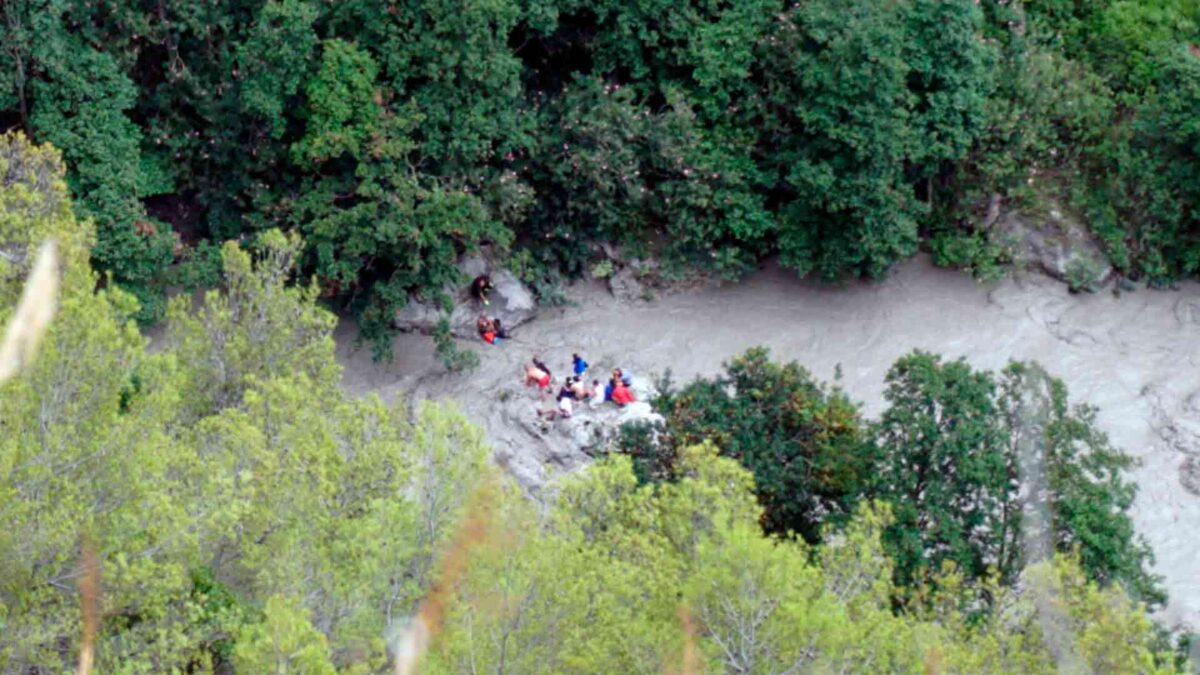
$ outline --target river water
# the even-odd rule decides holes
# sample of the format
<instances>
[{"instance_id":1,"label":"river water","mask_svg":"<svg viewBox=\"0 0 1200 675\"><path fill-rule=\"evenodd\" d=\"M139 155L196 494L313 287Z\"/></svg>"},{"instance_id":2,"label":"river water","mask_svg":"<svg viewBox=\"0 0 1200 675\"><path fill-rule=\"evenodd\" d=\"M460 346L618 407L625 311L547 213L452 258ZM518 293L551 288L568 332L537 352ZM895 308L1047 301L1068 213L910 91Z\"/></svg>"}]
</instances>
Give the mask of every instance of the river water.
<instances>
[{"instance_id":1,"label":"river water","mask_svg":"<svg viewBox=\"0 0 1200 675\"><path fill-rule=\"evenodd\" d=\"M633 305L616 301L597 284L578 284L570 290L574 306L546 310L501 348L469 343L481 354L482 367L466 375L445 375L433 358L431 340L420 336L400 336L395 343L397 359L391 364L372 364L367 350L354 348L351 327L339 328L339 357L345 369L345 387L354 394L376 392L384 398L454 398L483 426L501 462L529 486L580 466L586 458L549 456L515 428L511 415L497 414L497 391L515 389L521 365L534 352L565 372L573 350L585 354L595 367L620 366L646 376L670 369L677 381L717 372L724 361L757 344L769 347L777 359L796 360L825 380L841 372L841 385L874 417L882 407L883 378L894 360L915 348L968 359L975 366L999 370L1011 359L1034 359L1068 384L1072 402L1087 402L1099 407L1098 423L1116 445L1140 460L1130 475L1140 487L1132 518L1152 546L1171 601L1160 617L1168 626L1200 628L1200 502L1181 482L1181 467L1191 453L1200 453L1200 362L1200 285L1186 282L1178 290L1072 295L1059 283L1040 275L1019 275L983 286L959 272L937 269L922 257L899 266L885 281L834 286L799 280L787 272L769 267L738 283L679 292Z\"/></svg>"}]
</instances>

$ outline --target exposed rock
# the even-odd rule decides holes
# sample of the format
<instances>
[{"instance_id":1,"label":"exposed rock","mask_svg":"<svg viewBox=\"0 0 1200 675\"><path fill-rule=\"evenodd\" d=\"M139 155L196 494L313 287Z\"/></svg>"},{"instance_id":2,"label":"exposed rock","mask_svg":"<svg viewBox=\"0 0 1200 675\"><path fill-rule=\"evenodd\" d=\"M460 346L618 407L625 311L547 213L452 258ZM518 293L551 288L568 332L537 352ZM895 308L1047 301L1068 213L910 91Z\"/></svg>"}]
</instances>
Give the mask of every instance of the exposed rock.
<instances>
[{"instance_id":1,"label":"exposed rock","mask_svg":"<svg viewBox=\"0 0 1200 675\"><path fill-rule=\"evenodd\" d=\"M654 412L647 400L653 394L649 383L639 378L635 378L632 389L639 400L622 408L610 403L604 403L598 406L582 403L575 406L575 413L571 418L558 421L558 435L569 444L569 451L593 455L606 449L609 442L614 439L624 424L636 422L663 422L662 416Z\"/></svg>"},{"instance_id":2,"label":"exposed rock","mask_svg":"<svg viewBox=\"0 0 1200 675\"><path fill-rule=\"evenodd\" d=\"M1192 455L1184 459L1180 467L1180 482L1190 493L1200 496L1200 457Z\"/></svg>"},{"instance_id":3,"label":"exposed rock","mask_svg":"<svg viewBox=\"0 0 1200 675\"><path fill-rule=\"evenodd\" d=\"M646 401L654 394L653 387L644 378L634 378L632 389L639 400L623 408L607 402L594 406L587 402L575 402L573 417L548 420L538 415L538 410L549 410L557 407L554 397L560 382L556 382L546 393L516 384L504 383L490 414L504 424L505 434L491 439L496 448L496 460L512 472L519 483L530 489L537 489L546 483L549 476L572 471L583 466L593 457L603 454L624 424L632 422L662 422L663 418Z\"/></svg>"},{"instance_id":4,"label":"exposed rock","mask_svg":"<svg viewBox=\"0 0 1200 675\"><path fill-rule=\"evenodd\" d=\"M1069 284L1073 290L1095 290L1109 280L1114 271L1098 242L1092 237L1083 224L1071 218L1052 202L1045 217L1035 217L1013 211L1005 213L994 224L1014 248L1016 260L1038 267L1048 275Z\"/></svg>"},{"instance_id":5,"label":"exposed rock","mask_svg":"<svg viewBox=\"0 0 1200 675\"><path fill-rule=\"evenodd\" d=\"M1002 198L999 193L993 193L989 199L988 205L982 226L986 229L991 228L999 218L1001 214Z\"/></svg>"},{"instance_id":6,"label":"exposed rock","mask_svg":"<svg viewBox=\"0 0 1200 675\"><path fill-rule=\"evenodd\" d=\"M481 257L473 256L461 259L459 267L467 281L459 286L448 286L445 290L454 299L454 306L448 317L452 334L461 337L475 336L477 316L482 312L500 320L506 329L511 329L532 319L536 313L536 302L532 291L511 272L505 269L490 269L487 261ZM447 315L434 302L410 296L409 303L395 316L395 325L400 331L411 332L433 333L440 319ZM489 294L489 306L483 307L470 296L469 287L470 280L483 273L489 273L494 287Z\"/></svg>"},{"instance_id":7,"label":"exposed rock","mask_svg":"<svg viewBox=\"0 0 1200 675\"><path fill-rule=\"evenodd\" d=\"M618 299L625 302L631 302L644 299L645 295L645 290L639 279L637 271L631 266L626 266L617 271L608 278L609 291Z\"/></svg>"}]
</instances>

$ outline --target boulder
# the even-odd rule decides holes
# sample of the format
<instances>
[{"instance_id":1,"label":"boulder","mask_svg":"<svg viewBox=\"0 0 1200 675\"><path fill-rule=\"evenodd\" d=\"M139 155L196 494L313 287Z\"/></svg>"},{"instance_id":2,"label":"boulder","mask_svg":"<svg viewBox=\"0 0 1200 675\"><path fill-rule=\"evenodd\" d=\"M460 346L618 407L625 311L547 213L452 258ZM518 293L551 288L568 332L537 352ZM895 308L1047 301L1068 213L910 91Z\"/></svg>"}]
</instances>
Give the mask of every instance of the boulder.
<instances>
[{"instance_id":1,"label":"boulder","mask_svg":"<svg viewBox=\"0 0 1200 675\"><path fill-rule=\"evenodd\" d=\"M511 329L532 319L536 313L536 301L532 291L511 272L505 269L490 269L487 261L477 256L463 258L458 267L467 281L458 286L447 286L444 291L453 298L454 304L448 317L452 334L459 337L475 336L477 315L482 312L500 320L506 329ZM432 333L441 319L448 315L436 303L410 296L408 304L396 314L394 321L395 327L404 332ZM490 305L482 308L470 295L469 288L470 280L483 273L490 273L494 287L489 294Z\"/></svg>"},{"instance_id":2,"label":"boulder","mask_svg":"<svg viewBox=\"0 0 1200 675\"><path fill-rule=\"evenodd\" d=\"M1053 278L1066 282L1074 290L1095 290L1109 280L1113 274L1113 269L1102 248L1083 224L1066 214L1052 201L1046 213L1036 217L1014 211L1007 212L998 218L994 225L1012 247L1018 261L1038 268Z\"/></svg>"},{"instance_id":3,"label":"boulder","mask_svg":"<svg viewBox=\"0 0 1200 675\"><path fill-rule=\"evenodd\" d=\"M645 295L645 290L639 279L638 272L631 266L626 266L612 274L608 279L609 291L619 300L626 302L633 302L643 299Z\"/></svg>"},{"instance_id":4,"label":"boulder","mask_svg":"<svg viewBox=\"0 0 1200 675\"><path fill-rule=\"evenodd\" d=\"M493 389L498 393L486 413L497 424L488 426L493 432L489 440L496 449L497 462L509 469L521 484L530 489L545 485L553 476L573 471L587 464L592 458L605 454L623 425L632 422L663 422L662 416L655 412L647 401L653 394L653 388L649 381L634 377L633 389L638 392L639 400L623 408L607 402L594 407L588 402L576 402L572 418L548 420L538 416L537 411L552 409L556 404L553 396L557 385L544 394L507 380Z\"/></svg>"}]
</instances>

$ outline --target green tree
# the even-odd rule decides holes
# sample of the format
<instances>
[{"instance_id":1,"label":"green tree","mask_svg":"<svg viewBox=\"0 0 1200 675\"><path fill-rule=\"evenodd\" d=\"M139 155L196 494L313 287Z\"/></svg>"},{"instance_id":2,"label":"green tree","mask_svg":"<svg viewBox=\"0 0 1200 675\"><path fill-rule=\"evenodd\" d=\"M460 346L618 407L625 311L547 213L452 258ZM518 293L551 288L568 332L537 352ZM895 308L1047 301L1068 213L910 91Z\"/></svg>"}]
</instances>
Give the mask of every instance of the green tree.
<instances>
[{"instance_id":1,"label":"green tree","mask_svg":"<svg viewBox=\"0 0 1200 675\"><path fill-rule=\"evenodd\" d=\"M1142 269L1153 280L1163 281L1200 270L1200 248L1197 244L1200 195L1195 188L1200 172L1200 155L1196 147L1200 132L1193 112L1200 99L1200 60L1183 45L1177 45L1158 61L1161 72L1154 91L1138 109L1132 127L1128 150L1118 160L1121 196L1116 203L1132 225L1131 238Z\"/></svg>"},{"instance_id":2,"label":"green tree","mask_svg":"<svg viewBox=\"0 0 1200 675\"><path fill-rule=\"evenodd\" d=\"M491 217L483 201L467 190L457 190L422 178L410 163L416 146L408 134L422 117L411 104L392 111L379 102L375 81L378 68L368 53L348 43L336 40L325 42L321 67L305 88L311 110L304 137L292 149L297 159L325 165L328 174L306 182L304 195L296 202L293 217L306 236L314 255L317 275L340 288L358 317L364 338L372 340L378 356L390 355L393 316L416 291L443 303L450 302L444 288L463 281L456 265L459 255L486 242L507 246L510 231Z\"/></svg>"},{"instance_id":3,"label":"green tree","mask_svg":"<svg viewBox=\"0 0 1200 675\"><path fill-rule=\"evenodd\" d=\"M244 78L241 95L242 104L247 112L256 113L268 122L271 138L281 139L287 130L289 119L287 109L296 103L296 98L312 64L318 40L313 27L319 12L314 5L303 0L270 1L263 5L257 21L239 52L239 68Z\"/></svg>"},{"instance_id":4,"label":"green tree","mask_svg":"<svg viewBox=\"0 0 1200 675\"><path fill-rule=\"evenodd\" d=\"M353 400L342 394L332 344L333 317L316 306L313 290L288 284L301 242L272 231L255 241L256 255L226 245L224 292L211 291L194 314L182 300L172 306L166 340L152 355L130 319L136 300L114 288L95 294L95 278L86 264L91 222L73 219L57 154L8 136L1 145L0 221L4 253L16 256L33 239L51 235L62 240L66 281L58 317L29 371L3 385L0 451L0 569L0 668L7 670L65 669L73 662L81 628L74 580L80 575L81 540L92 541L102 568L102 622L97 642L97 668L137 672L260 666L280 654L307 662L307 667L380 668L387 658L384 636L413 609L432 581L433 563L482 468L486 450L479 432L446 406L424 406L414 416L373 399ZM329 649L301 650L322 641Z\"/></svg>"},{"instance_id":5,"label":"green tree","mask_svg":"<svg viewBox=\"0 0 1200 675\"><path fill-rule=\"evenodd\" d=\"M293 672L309 675L333 675L337 672L328 659L326 638L308 622L295 602L290 602L278 597L273 597L266 603L264 623L247 626L238 637L234 658L234 666L241 672L275 673L280 675Z\"/></svg>"},{"instance_id":6,"label":"green tree","mask_svg":"<svg viewBox=\"0 0 1200 675\"><path fill-rule=\"evenodd\" d=\"M896 565L897 583L910 587L949 561L970 579L982 579L994 571L1005 584L1014 580L1027 563L1022 535L1047 538L1050 544L1046 553L1079 551L1084 569L1096 582L1124 584L1139 599L1155 603L1165 599L1145 567L1150 561L1149 548L1134 532L1128 515L1135 489L1120 473L1132 460L1114 448L1095 426L1093 408L1068 406L1065 386L1034 364L1012 363L998 382L990 372L973 370L964 361L942 362L939 357L918 351L899 360L888 373L885 397L890 405L878 422L877 439L882 455L877 494L894 505L896 521L884 537ZM1029 532L1026 510L1033 507L1020 499L1022 489L1036 502L1044 494L1045 532ZM1022 434L1032 434L1036 448L1027 458L1020 455ZM1029 388L1041 393L1028 399Z\"/></svg>"},{"instance_id":7,"label":"green tree","mask_svg":"<svg viewBox=\"0 0 1200 675\"><path fill-rule=\"evenodd\" d=\"M676 463L680 449L709 439L720 448L723 455L736 459L755 476L759 500L765 512L762 524L767 531L777 533L795 532L809 541L818 540L823 523L844 521L869 488L874 467L874 448L868 439L858 407L839 390L820 383L794 361L782 366L771 361L767 349L755 348L726 364L723 377L700 379L675 392L667 382L654 404L666 417L665 426L654 443L644 444L644 437L632 429L623 439L624 450L632 453L643 477L659 480L677 477Z\"/></svg>"},{"instance_id":8,"label":"green tree","mask_svg":"<svg viewBox=\"0 0 1200 675\"><path fill-rule=\"evenodd\" d=\"M885 504L862 504L844 528L830 531L816 551L794 539L780 540L761 533L750 473L708 445L681 449L678 482L638 484L629 457L613 455L566 482L551 514L540 521L529 504L498 499L488 539L477 545L451 598L444 632L436 636L423 670L455 673L466 669L533 672L671 671L688 662L693 670L765 673L799 670L851 672L879 669L891 672L1048 672L1065 652L1089 668L1173 673L1170 657L1156 649L1151 627L1142 607L1132 604L1118 587L1100 589L1082 573L1076 561L1062 557L1026 571L1020 588L1003 588L990 581L968 582L959 575L940 576L938 601L930 609L897 615L891 611L892 568L882 539L892 520ZM994 614L971 619L954 593L980 594L983 587L997 599ZM1063 620L1065 631L1046 633L1045 620Z\"/></svg>"},{"instance_id":9,"label":"green tree","mask_svg":"<svg viewBox=\"0 0 1200 675\"><path fill-rule=\"evenodd\" d=\"M880 275L893 263L916 251L918 218L924 211L904 177L904 163L914 144L907 68L904 61L905 37L902 3L861 3L844 0L823 0L800 4L786 11L760 49L764 96L763 151L768 155L779 207L778 246L782 262L804 273L813 272L828 279L851 273Z\"/></svg>"},{"instance_id":10,"label":"green tree","mask_svg":"<svg viewBox=\"0 0 1200 675\"><path fill-rule=\"evenodd\" d=\"M160 316L164 305L159 284L174 255L175 240L167 229L150 221L139 199L153 193L154 176L149 176L140 151L142 133L129 116L138 92L113 57L87 43L71 29L64 16L70 3L57 1L45 7L23 2L5 10L11 18L24 14L20 24L41 37L27 42L28 51L15 57L27 63L28 76L20 95L29 99L27 125L36 137L60 147L71 170L67 177L81 215L96 219L97 238L93 253L97 269L111 273L116 282L135 294L142 304L138 318L146 321Z\"/></svg>"},{"instance_id":11,"label":"green tree","mask_svg":"<svg viewBox=\"0 0 1200 675\"><path fill-rule=\"evenodd\" d=\"M1007 438L994 402L995 384L987 372L975 372L963 361L944 363L932 354L917 352L897 360L887 375L885 397L890 405L879 420L878 443L884 457L878 482L883 498L894 504L896 521L886 539L897 566L897 581L905 585L913 583L923 565L937 571L945 560L953 561L971 577L982 577L990 564L1014 574L1014 557L1019 554L1018 510L1009 495L1016 480L1015 458L1006 457L1001 448Z\"/></svg>"},{"instance_id":12,"label":"green tree","mask_svg":"<svg viewBox=\"0 0 1200 675\"><path fill-rule=\"evenodd\" d=\"M1122 584L1133 598L1156 606L1167 600L1157 578L1145 569L1154 558L1146 541L1135 532L1129 513L1138 487L1125 478L1125 472L1134 465L1134 459L1112 446L1106 435L1096 427L1096 408L1085 404L1070 405L1066 386L1035 363L1013 362L1003 372L999 380L1000 394L998 402L1012 443L1017 440L1019 431L1031 422L1022 415L1040 416L1040 425L1031 429L1039 436L1041 456L1028 458L1043 469L1030 468L1026 470L1045 487L1046 504L1052 515L1051 531L1046 533L1056 550L1078 556L1078 564L1090 579L1105 584ZM1008 453L1018 455L1019 447L1010 447Z\"/></svg>"}]
</instances>

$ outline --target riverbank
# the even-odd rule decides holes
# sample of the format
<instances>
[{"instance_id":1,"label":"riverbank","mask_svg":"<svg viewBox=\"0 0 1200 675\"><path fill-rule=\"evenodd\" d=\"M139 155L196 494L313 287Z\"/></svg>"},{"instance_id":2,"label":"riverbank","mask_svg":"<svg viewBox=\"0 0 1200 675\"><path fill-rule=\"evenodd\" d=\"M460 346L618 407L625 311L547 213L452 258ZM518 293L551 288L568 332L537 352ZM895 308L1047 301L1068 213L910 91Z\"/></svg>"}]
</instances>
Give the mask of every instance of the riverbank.
<instances>
[{"instance_id":1,"label":"riverbank","mask_svg":"<svg viewBox=\"0 0 1200 675\"><path fill-rule=\"evenodd\" d=\"M1109 292L1071 296L1063 284L1037 274L1021 275L983 286L959 272L936 268L920 257L899 266L884 282L833 286L795 279L795 274L769 267L736 284L699 289L632 304L617 301L600 284L580 283L569 289L574 306L547 309L500 348L470 341L462 343L480 353L481 368L466 374L447 374L435 358L429 337L404 334L395 340L395 362L372 364L368 348L355 349L352 324L338 328L338 349L346 390L356 394L377 393L384 398L454 398L484 428L500 462L531 487L587 463L587 456L558 453L530 433L495 401L501 393L533 396L515 387L521 366L534 352L565 373L573 350L585 354L596 369L619 365L639 375L660 374L670 368L676 381L717 372L724 361L755 345L768 346L778 360L796 360L829 381L840 371L842 386L874 417L881 409L885 374L896 358L916 348L967 359L975 366L998 370L1010 359L1035 359L1067 383L1073 402L1087 402L1099 407L1098 422L1116 444L1142 462L1131 474L1140 489L1132 514L1138 529L1151 543L1171 601L1160 617L1170 626L1200 627L1200 513L1200 498L1183 487L1179 470L1190 454L1200 454L1200 284L1186 283L1177 291L1139 291L1115 297Z\"/></svg>"}]
</instances>

